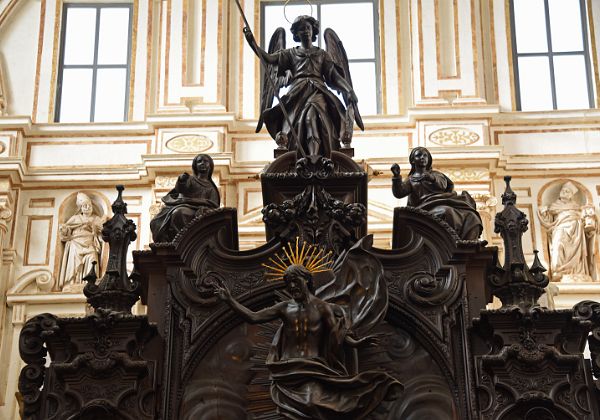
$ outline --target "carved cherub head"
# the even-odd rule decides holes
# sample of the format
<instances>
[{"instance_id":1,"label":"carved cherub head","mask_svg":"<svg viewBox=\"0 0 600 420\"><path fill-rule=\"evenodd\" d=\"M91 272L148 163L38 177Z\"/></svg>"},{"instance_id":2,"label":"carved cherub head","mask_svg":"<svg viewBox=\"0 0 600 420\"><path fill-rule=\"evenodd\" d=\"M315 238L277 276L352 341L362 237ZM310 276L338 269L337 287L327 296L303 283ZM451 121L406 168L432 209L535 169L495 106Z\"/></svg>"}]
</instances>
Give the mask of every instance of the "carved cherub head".
<instances>
[{"instance_id":1,"label":"carved cherub head","mask_svg":"<svg viewBox=\"0 0 600 420\"><path fill-rule=\"evenodd\" d=\"M316 19L311 16L305 15L301 15L296 18L293 23L290 30L293 35L294 42L301 42L304 31L310 31L310 35L312 42L315 42L319 33L320 29L320 24Z\"/></svg>"}]
</instances>

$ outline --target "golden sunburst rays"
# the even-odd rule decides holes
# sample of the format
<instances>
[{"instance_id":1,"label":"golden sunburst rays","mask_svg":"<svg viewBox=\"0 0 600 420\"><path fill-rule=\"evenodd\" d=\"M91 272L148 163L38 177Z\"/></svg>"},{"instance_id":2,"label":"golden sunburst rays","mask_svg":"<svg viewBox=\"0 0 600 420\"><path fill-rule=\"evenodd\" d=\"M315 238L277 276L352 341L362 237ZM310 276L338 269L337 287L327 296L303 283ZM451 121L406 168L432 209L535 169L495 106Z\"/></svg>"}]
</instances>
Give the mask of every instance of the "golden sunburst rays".
<instances>
[{"instance_id":1,"label":"golden sunburst rays","mask_svg":"<svg viewBox=\"0 0 600 420\"><path fill-rule=\"evenodd\" d=\"M265 275L272 281L282 280L286 269L291 265L303 265L310 273L315 273L328 271L332 267L333 263L332 252L330 251L326 253L324 250L314 245L308 244L303 241L300 245L300 238L296 236L295 245L289 242L282 249L284 255L276 254L274 258L272 257L269 258L270 264L263 263L262 266L269 270Z\"/></svg>"}]
</instances>

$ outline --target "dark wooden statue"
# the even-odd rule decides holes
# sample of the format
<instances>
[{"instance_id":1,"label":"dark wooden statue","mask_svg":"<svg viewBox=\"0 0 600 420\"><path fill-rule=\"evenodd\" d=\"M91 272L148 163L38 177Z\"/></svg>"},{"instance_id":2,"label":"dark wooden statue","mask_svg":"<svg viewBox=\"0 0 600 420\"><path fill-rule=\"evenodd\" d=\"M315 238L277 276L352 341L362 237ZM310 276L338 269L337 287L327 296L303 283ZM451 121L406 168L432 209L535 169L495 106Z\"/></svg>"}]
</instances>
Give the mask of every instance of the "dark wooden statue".
<instances>
[{"instance_id":1,"label":"dark wooden statue","mask_svg":"<svg viewBox=\"0 0 600 420\"><path fill-rule=\"evenodd\" d=\"M422 209L443 220L455 230L460 238L466 240L471 240L479 238L483 228L481 219L476 209L476 205L470 194L464 190L460 196L454 191L454 184L445 174L432 169L432 155L425 147L416 147L411 152L409 158L411 166L407 179L401 180L399 165L394 164L391 169L393 174L392 183L392 190L395 197L400 198L408 196L408 206Z\"/></svg>"},{"instance_id":2,"label":"dark wooden statue","mask_svg":"<svg viewBox=\"0 0 600 420\"><path fill-rule=\"evenodd\" d=\"M313 45L316 40L320 30L319 22L311 16L298 16L290 28L296 42L300 42L300 46L285 49L285 29L279 28L275 31L271 39L268 52L259 47L249 27L244 27L244 34L250 46L266 66L263 77L271 80L264 80L261 98L261 114L257 128L258 133L264 123L271 136L280 143L282 138L287 138L287 149L297 151L300 158L307 158L314 163L321 157L329 158L332 150L340 150L340 142L350 143L354 121L364 130L361 118L356 104L358 100L352 86L346 53L340 40L332 29L325 30L324 37L327 51ZM278 94L279 88L289 85L289 91L281 97L278 105L273 106L273 100ZM330 87L342 93L346 107L339 100Z\"/></svg>"},{"instance_id":3,"label":"dark wooden statue","mask_svg":"<svg viewBox=\"0 0 600 420\"><path fill-rule=\"evenodd\" d=\"M211 177L214 169L214 162L208 154L199 154L194 159L192 163L193 176L185 172L178 177L175 187L166 195L162 199L164 206L151 222L152 235L155 242L170 242L183 227L204 210L218 208L220 204L220 198L218 190Z\"/></svg>"},{"instance_id":4,"label":"dark wooden statue","mask_svg":"<svg viewBox=\"0 0 600 420\"><path fill-rule=\"evenodd\" d=\"M110 251L106 272L99 282L93 271L87 276L84 292L95 313L83 318L61 318L45 313L28 320L20 334L19 351L26 364L18 381L23 419L103 419L262 420L287 419L586 420L600 420L600 302L583 301L570 310L549 310L538 303L549 280L537 256L529 267L520 242L529 222L517 207L509 176L494 228L504 239L504 265L498 264L498 249L478 240L482 225L471 196L454 192L452 181L432 167L431 153L419 146L410 153L411 171L403 181L398 165L392 166L394 196L408 198L408 206L394 209L393 249L376 249L367 233L367 174L346 152L354 120L361 126L343 49L334 33L326 31L327 52L311 45L320 27L315 19L301 15L291 28L301 46L285 50L283 29L277 29L268 53L258 47L246 23L245 34L253 49L268 66L259 129L263 122L281 147L290 146L260 174L268 242L254 249L239 250L237 209L219 206L219 194L211 178L214 163L207 154L194 158L193 175L183 174L163 200L165 207L150 224L154 240L149 250L133 251L134 271L127 273L127 247L135 238L135 224L126 218L121 186L112 213L102 232ZM134 316L130 309L140 297L148 315ZM287 83L291 90L271 109L278 89ZM503 302L500 309L485 309L494 295ZM328 88L341 90L346 108ZM582 354L588 341L591 360Z\"/></svg>"},{"instance_id":5,"label":"dark wooden statue","mask_svg":"<svg viewBox=\"0 0 600 420\"><path fill-rule=\"evenodd\" d=\"M313 283L312 272L324 271L327 266L326 257L314 252L312 246L299 248L296 241L296 254L291 246L287 262L271 260L286 286L290 299L255 312L238 303L224 284L215 285L218 296L246 321L253 324L264 323L279 319L282 323L275 335L266 363L271 375L271 397L284 417L294 419L320 419L341 418L362 419L378 406L383 399L392 400L399 397L402 387L398 381L385 372L373 370L353 373L346 362L346 349L379 344L379 338L375 335L367 335L382 319L387 309L387 290L383 278L383 269L380 262L365 249L372 243L372 235L364 238L348 251L338 263L335 277L323 286L315 290Z\"/></svg>"}]
</instances>

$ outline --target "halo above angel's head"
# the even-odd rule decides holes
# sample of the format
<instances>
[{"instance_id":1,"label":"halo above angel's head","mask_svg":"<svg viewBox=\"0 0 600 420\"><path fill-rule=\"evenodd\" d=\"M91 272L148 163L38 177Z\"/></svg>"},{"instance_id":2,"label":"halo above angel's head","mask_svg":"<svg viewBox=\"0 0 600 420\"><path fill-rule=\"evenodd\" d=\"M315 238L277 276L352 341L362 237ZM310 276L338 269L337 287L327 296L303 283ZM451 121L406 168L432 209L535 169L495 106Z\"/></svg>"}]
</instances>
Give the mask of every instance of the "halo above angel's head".
<instances>
[{"instance_id":1,"label":"halo above angel's head","mask_svg":"<svg viewBox=\"0 0 600 420\"><path fill-rule=\"evenodd\" d=\"M287 8L291 0L286 0L283 11L284 15L284 17L288 23L292 24L294 22L293 21L289 19L286 12L286 8ZM313 17L313 5L311 1L309 0L305 0L305 1L310 7L310 16Z\"/></svg>"},{"instance_id":2,"label":"halo above angel's head","mask_svg":"<svg viewBox=\"0 0 600 420\"><path fill-rule=\"evenodd\" d=\"M269 270L266 274L272 281L282 280L287 268L293 265L298 265L302 266L312 273L324 272L330 270L333 264L332 251L326 252L322 249L312 244L308 244L303 241L300 245L300 238L296 236L295 246L290 242L282 248L284 255L275 254L275 258L271 257L269 259L271 265L267 264L261 264Z\"/></svg>"}]
</instances>

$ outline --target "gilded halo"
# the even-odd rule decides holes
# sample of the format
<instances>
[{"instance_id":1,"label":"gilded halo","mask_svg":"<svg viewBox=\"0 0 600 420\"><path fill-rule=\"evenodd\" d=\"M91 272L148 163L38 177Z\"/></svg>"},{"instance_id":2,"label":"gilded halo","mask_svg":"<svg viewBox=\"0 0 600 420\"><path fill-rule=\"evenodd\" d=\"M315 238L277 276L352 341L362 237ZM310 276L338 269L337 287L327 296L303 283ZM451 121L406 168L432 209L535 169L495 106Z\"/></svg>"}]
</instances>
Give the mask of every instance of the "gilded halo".
<instances>
[{"instance_id":1,"label":"gilded halo","mask_svg":"<svg viewBox=\"0 0 600 420\"><path fill-rule=\"evenodd\" d=\"M326 253L323 249L311 244L307 244L304 240L300 245L300 238L296 236L295 247L290 241L282 248L283 254L275 254L275 258L269 257L270 264L263 263L262 266L269 270L265 275L269 277L273 281L283 280L283 276L287 268L292 265L301 265L306 268L309 272L314 273L329 271L333 265L332 251Z\"/></svg>"}]
</instances>

